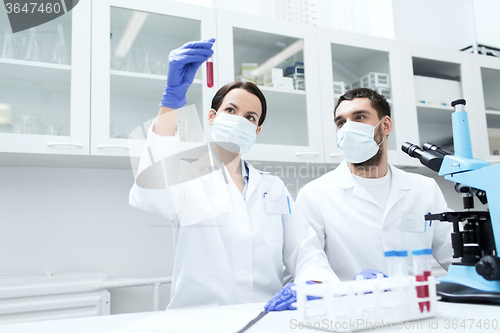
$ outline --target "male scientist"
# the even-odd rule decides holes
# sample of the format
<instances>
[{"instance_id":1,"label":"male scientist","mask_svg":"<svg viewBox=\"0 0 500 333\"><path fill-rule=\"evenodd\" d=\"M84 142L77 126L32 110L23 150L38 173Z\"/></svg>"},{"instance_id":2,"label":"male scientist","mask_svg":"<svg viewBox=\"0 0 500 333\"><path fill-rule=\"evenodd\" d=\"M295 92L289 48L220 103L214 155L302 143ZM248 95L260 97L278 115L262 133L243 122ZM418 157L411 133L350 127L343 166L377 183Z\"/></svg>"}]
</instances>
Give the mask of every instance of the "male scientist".
<instances>
[{"instance_id":1,"label":"male scientist","mask_svg":"<svg viewBox=\"0 0 500 333\"><path fill-rule=\"evenodd\" d=\"M391 111L390 106L384 97L371 89L360 88L349 91L340 97L334 111L334 121L337 128L337 143L345 159L336 169L309 183L298 193L297 204L315 230L326 253L331 266L341 280L351 280L361 271L372 270L388 274L384 251L432 248L434 257L446 271L452 260L451 231L453 226L449 223L424 221L424 214L437 213L449 210L445 199L436 182L431 178L403 171L389 164L387 152L387 137L392 129Z\"/></svg>"}]
</instances>

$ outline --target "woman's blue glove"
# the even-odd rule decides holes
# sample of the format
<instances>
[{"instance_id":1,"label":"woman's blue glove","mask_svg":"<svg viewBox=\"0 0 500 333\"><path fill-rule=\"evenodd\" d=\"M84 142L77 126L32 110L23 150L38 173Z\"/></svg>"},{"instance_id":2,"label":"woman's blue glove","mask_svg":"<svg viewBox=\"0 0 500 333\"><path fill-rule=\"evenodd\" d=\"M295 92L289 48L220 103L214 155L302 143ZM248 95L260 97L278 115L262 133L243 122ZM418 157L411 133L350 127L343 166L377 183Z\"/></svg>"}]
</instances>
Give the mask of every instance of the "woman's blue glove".
<instances>
[{"instance_id":1,"label":"woman's blue glove","mask_svg":"<svg viewBox=\"0 0 500 333\"><path fill-rule=\"evenodd\" d=\"M212 39L186 43L181 47L172 51L169 56L169 68L165 91L159 105L175 109L182 107L186 104L186 94L189 87L193 81L197 70L203 62L213 55L212 47L215 40L213 37Z\"/></svg>"},{"instance_id":2,"label":"woman's blue glove","mask_svg":"<svg viewBox=\"0 0 500 333\"><path fill-rule=\"evenodd\" d=\"M274 311L293 310L297 309L290 304L297 302L296 291L291 289L296 285L293 283L288 283L279 290L265 306L265 311ZM307 296L308 300L320 299L319 297ZM317 282L307 281L308 284L314 284Z\"/></svg>"},{"instance_id":3,"label":"woman's blue glove","mask_svg":"<svg viewBox=\"0 0 500 333\"><path fill-rule=\"evenodd\" d=\"M383 275L385 278L389 277L381 272L369 269L363 269L360 273L356 274L356 275L353 280L357 280L356 279L357 276L361 276L365 279L375 279L377 278L377 274L383 274Z\"/></svg>"}]
</instances>

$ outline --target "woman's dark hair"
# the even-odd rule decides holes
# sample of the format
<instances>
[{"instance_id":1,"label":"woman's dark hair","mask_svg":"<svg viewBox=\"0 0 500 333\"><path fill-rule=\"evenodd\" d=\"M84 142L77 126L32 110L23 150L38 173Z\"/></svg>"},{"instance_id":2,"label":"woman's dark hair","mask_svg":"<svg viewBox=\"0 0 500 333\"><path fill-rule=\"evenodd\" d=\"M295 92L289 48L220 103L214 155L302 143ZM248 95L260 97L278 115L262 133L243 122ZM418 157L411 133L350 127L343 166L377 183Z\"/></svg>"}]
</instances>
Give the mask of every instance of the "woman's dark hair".
<instances>
[{"instance_id":1,"label":"woman's dark hair","mask_svg":"<svg viewBox=\"0 0 500 333\"><path fill-rule=\"evenodd\" d=\"M349 91L340 97L337 103L334 112L334 116L338 107L345 99L350 101L356 98L369 98L371 102L371 105L377 112L379 119L381 119L385 116L391 116L391 109L389 104L384 96L371 89L365 88L357 88Z\"/></svg>"},{"instance_id":2,"label":"woman's dark hair","mask_svg":"<svg viewBox=\"0 0 500 333\"><path fill-rule=\"evenodd\" d=\"M262 113L260 117L258 122L258 126L261 126L264 121L266 117L267 110L267 106L265 97L261 91L254 83L248 82L243 82L235 81L227 84L220 88L215 95L212 100L211 108L217 110L218 110L221 105L224 98L231 90L236 89L243 89L252 94L258 97L261 103L262 107Z\"/></svg>"}]
</instances>

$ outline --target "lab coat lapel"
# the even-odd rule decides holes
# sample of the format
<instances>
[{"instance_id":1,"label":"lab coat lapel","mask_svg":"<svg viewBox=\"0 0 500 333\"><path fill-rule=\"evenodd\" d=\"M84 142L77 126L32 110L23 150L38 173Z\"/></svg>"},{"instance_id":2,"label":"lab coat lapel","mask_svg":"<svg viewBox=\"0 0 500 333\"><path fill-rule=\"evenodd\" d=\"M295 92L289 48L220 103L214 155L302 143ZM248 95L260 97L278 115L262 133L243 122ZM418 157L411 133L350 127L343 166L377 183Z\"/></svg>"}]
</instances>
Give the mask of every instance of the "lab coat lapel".
<instances>
[{"instance_id":1,"label":"lab coat lapel","mask_svg":"<svg viewBox=\"0 0 500 333\"><path fill-rule=\"evenodd\" d=\"M405 182L401 174L403 172L396 168L391 165L389 165L390 170L392 175L391 186L388 199L384 213L383 219L384 221L389 213L394 207L403 197L405 192L410 189L409 185Z\"/></svg>"},{"instance_id":2,"label":"lab coat lapel","mask_svg":"<svg viewBox=\"0 0 500 333\"><path fill-rule=\"evenodd\" d=\"M338 186L348 191L348 190L352 188L352 195L372 203L378 206L379 205L371 195L366 191L364 187L357 182L349 169L348 164L344 161L338 166L340 173L339 182Z\"/></svg>"},{"instance_id":3,"label":"lab coat lapel","mask_svg":"<svg viewBox=\"0 0 500 333\"><path fill-rule=\"evenodd\" d=\"M262 176L260 172L253 167L250 163L245 162L243 163L247 163L247 164L249 171L249 177L247 190L246 197L246 201L250 201L249 200L252 194L255 190L261 181L262 180Z\"/></svg>"}]
</instances>

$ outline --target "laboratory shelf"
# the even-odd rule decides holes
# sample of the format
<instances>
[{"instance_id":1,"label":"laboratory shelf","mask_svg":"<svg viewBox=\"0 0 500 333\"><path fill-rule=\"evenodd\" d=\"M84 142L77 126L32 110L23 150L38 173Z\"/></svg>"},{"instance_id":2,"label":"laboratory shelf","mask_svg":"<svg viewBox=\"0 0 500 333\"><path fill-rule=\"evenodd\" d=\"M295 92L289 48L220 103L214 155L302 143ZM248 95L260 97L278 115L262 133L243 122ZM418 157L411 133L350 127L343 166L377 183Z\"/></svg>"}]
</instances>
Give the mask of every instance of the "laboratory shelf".
<instances>
[{"instance_id":1,"label":"laboratory shelf","mask_svg":"<svg viewBox=\"0 0 500 333\"><path fill-rule=\"evenodd\" d=\"M449 106L442 105L429 103L430 104L425 103L421 103L417 102L416 104L417 108L429 109L440 110L444 110L453 111L453 107ZM450 119L451 121L451 116Z\"/></svg>"},{"instance_id":2,"label":"laboratory shelf","mask_svg":"<svg viewBox=\"0 0 500 333\"><path fill-rule=\"evenodd\" d=\"M146 100L157 100L159 104L165 87L167 76L163 75L149 74L130 72L115 70L110 70L110 90L111 96L118 97L143 99ZM196 78L188 91L187 98L188 101L195 98L202 92L196 88L200 88L202 84L202 80Z\"/></svg>"},{"instance_id":3,"label":"laboratory shelf","mask_svg":"<svg viewBox=\"0 0 500 333\"><path fill-rule=\"evenodd\" d=\"M500 115L500 111L498 110L486 110L485 113L487 114L496 115Z\"/></svg>"},{"instance_id":4,"label":"laboratory shelf","mask_svg":"<svg viewBox=\"0 0 500 333\"><path fill-rule=\"evenodd\" d=\"M0 71L1 75L0 80L2 83L10 88L29 89L40 89L40 84L43 84L43 88L47 90L64 91L70 92L71 69L71 65L64 65L29 61L13 59L6 59L0 58Z\"/></svg>"}]
</instances>

